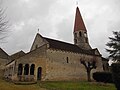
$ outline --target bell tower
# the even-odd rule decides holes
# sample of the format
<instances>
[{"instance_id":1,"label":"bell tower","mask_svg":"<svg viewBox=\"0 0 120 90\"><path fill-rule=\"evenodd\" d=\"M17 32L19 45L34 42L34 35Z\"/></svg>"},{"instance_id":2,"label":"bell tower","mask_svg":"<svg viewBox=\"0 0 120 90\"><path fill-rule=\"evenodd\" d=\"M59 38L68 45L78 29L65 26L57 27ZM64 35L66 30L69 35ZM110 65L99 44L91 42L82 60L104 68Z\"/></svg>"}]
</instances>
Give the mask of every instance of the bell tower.
<instances>
[{"instance_id":1,"label":"bell tower","mask_svg":"<svg viewBox=\"0 0 120 90\"><path fill-rule=\"evenodd\" d=\"M74 37L74 44L78 46L83 49L87 50L92 49L90 45L89 44L87 33L87 31L84 23L81 15L80 12L79 8L77 6L76 11L75 19L74 28L74 33L73 31Z\"/></svg>"}]
</instances>

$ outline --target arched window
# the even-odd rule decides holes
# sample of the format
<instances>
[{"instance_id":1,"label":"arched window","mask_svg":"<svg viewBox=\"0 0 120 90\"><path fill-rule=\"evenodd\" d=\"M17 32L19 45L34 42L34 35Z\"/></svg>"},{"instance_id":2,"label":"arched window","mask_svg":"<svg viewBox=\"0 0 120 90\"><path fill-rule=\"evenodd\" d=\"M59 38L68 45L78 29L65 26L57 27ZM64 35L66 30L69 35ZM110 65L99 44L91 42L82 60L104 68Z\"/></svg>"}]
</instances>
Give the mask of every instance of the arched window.
<instances>
[{"instance_id":1,"label":"arched window","mask_svg":"<svg viewBox=\"0 0 120 90\"><path fill-rule=\"evenodd\" d=\"M42 74L42 67L38 67L37 75L37 79L40 80L41 80Z\"/></svg>"},{"instance_id":2,"label":"arched window","mask_svg":"<svg viewBox=\"0 0 120 90\"><path fill-rule=\"evenodd\" d=\"M28 75L29 73L29 64L25 64L24 71L24 75Z\"/></svg>"},{"instance_id":3,"label":"arched window","mask_svg":"<svg viewBox=\"0 0 120 90\"><path fill-rule=\"evenodd\" d=\"M23 67L22 63L21 65L20 63L18 66L18 75L22 75Z\"/></svg>"},{"instance_id":4,"label":"arched window","mask_svg":"<svg viewBox=\"0 0 120 90\"><path fill-rule=\"evenodd\" d=\"M80 38L82 35L81 30L79 33Z\"/></svg>"},{"instance_id":5,"label":"arched window","mask_svg":"<svg viewBox=\"0 0 120 90\"><path fill-rule=\"evenodd\" d=\"M77 33L74 34L75 38L77 37Z\"/></svg>"},{"instance_id":6,"label":"arched window","mask_svg":"<svg viewBox=\"0 0 120 90\"><path fill-rule=\"evenodd\" d=\"M33 63L30 68L30 75L34 75L34 73L35 65Z\"/></svg>"}]
</instances>

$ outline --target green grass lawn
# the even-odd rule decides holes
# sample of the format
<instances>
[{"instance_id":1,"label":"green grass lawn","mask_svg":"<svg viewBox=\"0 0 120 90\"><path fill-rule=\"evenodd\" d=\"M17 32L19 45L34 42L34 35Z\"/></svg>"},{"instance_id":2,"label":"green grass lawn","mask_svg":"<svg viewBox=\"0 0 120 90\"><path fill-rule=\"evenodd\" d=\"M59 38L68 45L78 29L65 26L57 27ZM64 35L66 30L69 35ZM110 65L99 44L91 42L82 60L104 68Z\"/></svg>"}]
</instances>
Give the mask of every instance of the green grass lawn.
<instances>
[{"instance_id":1,"label":"green grass lawn","mask_svg":"<svg viewBox=\"0 0 120 90\"><path fill-rule=\"evenodd\" d=\"M91 83L87 82L72 82L74 81L65 82L61 81L57 82L56 81L52 82L47 82L49 81L43 82L38 82L37 84L27 85L17 85L13 83L4 81L5 80L0 79L0 90L44 90L48 89L46 90L91 90L89 89L94 90L116 90L114 85L112 84L105 84L101 83L89 82ZM46 89L42 89L45 88L46 88Z\"/></svg>"},{"instance_id":2,"label":"green grass lawn","mask_svg":"<svg viewBox=\"0 0 120 90\"><path fill-rule=\"evenodd\" d=\"M38 83L41 87L46 88L49 90L116 90L115 86L112 84L99 83L93 82L76 82L70 81L72 82L68 81L70 82L65 82L61 81L63 82L44 82Z\"/></svg>"}]
</instances>

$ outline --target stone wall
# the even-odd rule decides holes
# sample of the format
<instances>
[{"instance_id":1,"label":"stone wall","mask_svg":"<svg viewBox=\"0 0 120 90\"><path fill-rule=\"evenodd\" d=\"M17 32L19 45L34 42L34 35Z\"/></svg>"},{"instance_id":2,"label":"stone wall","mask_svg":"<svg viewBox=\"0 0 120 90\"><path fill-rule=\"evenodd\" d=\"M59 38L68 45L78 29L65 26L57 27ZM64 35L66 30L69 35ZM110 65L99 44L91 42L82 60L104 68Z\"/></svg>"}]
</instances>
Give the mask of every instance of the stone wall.
<instances>
[{"instance_id":1,"label":"stone wall","mask_svg":"<svg viewBox=\"0 0 120 90\"><path fill-rule=\"evenodd\" d=\"M30 51L35 50L35 49L40 47L46 44L47 43L49 43L39 34L37 34L35 38Z\"/></svg>"},{"instance_id":2,"label":"stone wall","mask_svg":"<svg viewBox=\"0 0 120 90\"><path fill-rule=\"evenodd\" d=\"M12 80L12 76L14 75L15 65L15 61L13 61L11 62L5 66L4 73L4 78Z\"/></svg>"},{"instance_id":3,"label":"stone wall","mask_svg":"<svg viewBox=\"0 0 120 90\"><path fill-rule=\"evenodd\" d=\"M37 81L38 77L38 69L40 66L42 70L41 79L42 81L49 80L51 81L52 80L56 81L61 80L87 80L87 75L85 67L81 64L80 60L83 59L87 61L88 59L88 61L93 59L93 56L91 55L80 54L76 53L63 51L59 50L47 49L47 45L48 44L44 45L39 48L28 53L22 57L13 61L13 64L11 63L6 66L6 69L8 66L8 68L14 65L14 67L11 67L14 69L13 72L7 72L7 75L11 74L12 75L11 78L13 81L31 81L32 78L34 80L32 81ZM92 73L96 71L101 71L102 69L102 64L101 57L97 57L96 55L97 68L94 70L92 70ZM18 70L19 64L23 64L22 65L23 70L21 75L18 75ZM27 75L24 74L24 70L27 63L29 67L29 74ZM30 75L30 69L32 65L35 65L34 71L34 75Z\"/></svg>"},{"instance_id":4,"label":"stone wall","mask_svg":"<svg viewBox=\"0 0 120 90\"><path fill-rule=\"evenodd\" d=\"M42 81L44 79L46 71L46 45L45 45L41 47L33 51L32 51L23 57L21 57L21 58L17 60L17 65L20 63L24 64L22 65L29 64L30 67L32 63L33 64L35 65L35 69L34 73L35 71L34 76L35 76L34 79L37 80L37 71L38 67L41 67L42 69ZM18 68L18 66L15 67ZM17 74L17 69L16 72Z\"/></svg>"},{"instance_id":5,"label":"stone wall","mask_svg":"<svg viewBox=\"0 0 120 90\"><path fill-rule=\"evenodd\" d=\"M93 57L94 56L81 54L71 52L67 52L58 50L54 50L48 49L47 52L47 57L49 57L49 59L46 64L47 64L46 75L46 80L85 80L87 79L87 75L86 70L84 66L84 65L81 64L80 59L83 58L86 60L91 60ZM96 57L97 59L97 69L95 70L91 71L94 72L97 70L97 71L101 71L102 69L101 63L101 59L100 57Z\"/></svg>"},{"instance_id":6,"label":"stone wall","mask_svg":"<svg viewBox=\"0 0 120 90\"><path fill-rule=\"evenodd\" d=\"M6 62L7 64L7 59L0 58L0 77L3 77L4 72L3 71L5 68Z\"/></svg>"},{"instance_id":7,"label":"stone wall","mask_svg":"<svg viewBox=\"0 0 120 90\"><path fill-rule=\"evenodd\" d=\"M27 78L29 82L31 76L32 78L33 76L34 81L37 81L37 71L40 66L42 69L42 75L41 80L44 80L46 72L46 50L45 52L46 48L46 45L43 46L35 50L31 51L31 52L26 54L25 56L21 57L20 58L15 60L15 68L14 73L11 78L13 81L19 81L18 72L18 65L21 64L22 64L23 68L22 74L21 77L23 79L20 79L24 81L25 78ZM29 74L28 75L24 75L24 68L27 63L29 66ZM30 68L33 63L35 65L34 74L35 75L30 75Z\"/></svg>"}]
</instances>

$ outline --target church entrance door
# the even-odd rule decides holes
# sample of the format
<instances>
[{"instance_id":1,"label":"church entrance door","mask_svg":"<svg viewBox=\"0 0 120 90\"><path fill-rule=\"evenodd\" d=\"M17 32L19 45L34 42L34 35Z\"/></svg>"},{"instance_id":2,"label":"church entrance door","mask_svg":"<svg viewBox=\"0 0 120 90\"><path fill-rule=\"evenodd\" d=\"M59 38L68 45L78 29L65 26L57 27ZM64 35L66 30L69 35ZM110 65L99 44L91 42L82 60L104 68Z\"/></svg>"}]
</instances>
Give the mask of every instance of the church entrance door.
<instances>
[{"instance_id":1,"label":"church entrance door","mask_svg":"<svg viewBox=\"0 0 120 90\"><path fill-rule=\"evenodd\" d=\"M37 80L41 80L42 72L42 68L40 67L38 67L37 76Z\"/></svg>"}]
</instances>

